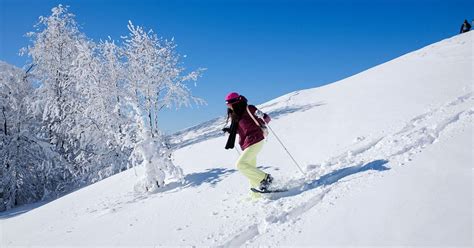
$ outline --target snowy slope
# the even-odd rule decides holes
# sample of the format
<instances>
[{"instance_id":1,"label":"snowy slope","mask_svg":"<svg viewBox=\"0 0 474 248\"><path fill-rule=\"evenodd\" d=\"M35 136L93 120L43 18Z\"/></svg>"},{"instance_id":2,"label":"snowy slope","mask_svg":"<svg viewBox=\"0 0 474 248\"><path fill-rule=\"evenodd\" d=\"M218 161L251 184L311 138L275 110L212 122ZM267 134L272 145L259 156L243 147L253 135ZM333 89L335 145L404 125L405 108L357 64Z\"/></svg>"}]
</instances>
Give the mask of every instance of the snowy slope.
<instances>
[{"instance_id":1,"label":"snowy slope","mask_svg":"<svg viewBox=\"0 0 474 248\"><path fill-rule=\"evenodd\" d=\"M306 179L302 176L277 142L274 136L270 136L259 158L259 165L276 177L279 182L291 188L288 192L273 195L268 199L253 201L248 199L248 185L244 177L237 172L233 165L238 156L237 152L223 150L227 138L219 133L224 119L216 119L176 134L172 140L176 147L175 163L181 166L186 174L186 181L182 184L170 184L157 194L144 195L133 192L133 186L141 172L140 168L129 170L20 215L7 212L1 220L0 243L1 247L30 245L135 246L182 245L214 246L345 245L413 245L471 246L473 242L472 215L473 118L474 108L472 64L473 36L471 32L441 41L330 85L291 93L259 106L274 117L271 127L306 170Z\"/></svg>"},{"instance_id":2,"label":"snowy slope","mask_svg":"<svg viewBox=\"0 0 474 248\"><path fill-rule=\"evenodd\" d=\"M7 63L3 61L0 60L0 72L4 75L10 77L14 77L12 76L20 74L24 71L22 69L15 66Z\"/></svg>"}]
</instances>

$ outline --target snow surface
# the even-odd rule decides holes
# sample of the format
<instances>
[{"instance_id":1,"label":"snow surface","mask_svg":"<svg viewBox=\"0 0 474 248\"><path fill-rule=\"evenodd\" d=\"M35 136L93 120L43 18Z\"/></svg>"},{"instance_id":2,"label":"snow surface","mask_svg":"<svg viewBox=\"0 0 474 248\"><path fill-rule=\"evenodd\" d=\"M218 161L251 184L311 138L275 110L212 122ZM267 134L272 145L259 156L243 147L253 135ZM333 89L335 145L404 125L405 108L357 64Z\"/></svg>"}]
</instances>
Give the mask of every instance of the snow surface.
<instances>
[{"instance_id":1,"label":"snow surface","mask_svg":"<svg viewBox=\"0 0 474 248\"><path fill-rule=\"evenodd\" d=\"M151 195L134 192L133 187L145 169L141 168L131 169L38 207L16 209L3 213L0 222L0 246L193 246L370 246L394 245L413 246L472 246L474 237L472 227L473 205L473 118L474 112L473 77L473 31L436 43L327 86L290 93L259 106L273 117L271 127L299 162L305 166L306 176L302 175L271 133L259 158L259 165L274 176L278 184L290 188L289 192L274 194L257 201L249 199L247 180L233 167L239 153L224 149L226 137L219 133L224 121L219 118L178 133L173 137L175 164L183 168L186 180L182 183L170 183Z\"/></svg>"}]
</instances>

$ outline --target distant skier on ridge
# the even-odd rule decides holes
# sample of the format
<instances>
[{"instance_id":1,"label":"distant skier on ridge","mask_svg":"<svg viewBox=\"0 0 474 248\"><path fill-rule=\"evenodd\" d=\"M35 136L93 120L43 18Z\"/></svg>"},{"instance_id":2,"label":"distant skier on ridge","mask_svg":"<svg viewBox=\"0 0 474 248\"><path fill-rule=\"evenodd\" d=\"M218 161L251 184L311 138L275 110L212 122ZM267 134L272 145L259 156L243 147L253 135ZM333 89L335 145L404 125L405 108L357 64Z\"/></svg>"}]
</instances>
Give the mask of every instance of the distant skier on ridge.
<instances>
[{"instance_id":1,"label":"distant skier on ridge","mask_svg":"<svg viewBox=\"0 0 474 248\"><path fill-rule=\"evenodd\" d=\"M460 33L464 33L470 31L471 27L471 26L467 20L464 20L464 22L461 27L460 32Z\"/></svg>"},{"instance_id":2,"label":"distant skier on ridge","mask_svg":"<svg viewBox=\"0 0 474 248\"><path fill-rule=\"evenodd\" d=\"M251 188L257 189L265 192L274 179L270 174L264 172L256 167L257 163L257 156L263 147L265 136L266 138L267 133L265 125L270 122L271 118L266 114L259 110L253 105L248 105L245 97L235 92L231 92L225 97L227 108L227 124L230 118L231 119L231 123L230 127L224 127L222 131L230 133L225 148L230 149L234 148L236 134L238 133L240 138L239 143L242 150L243 151L236 163L236 166L241 173L248 178ZM261 195L252 191L253 198L257 198Z\"/></svg>"}]
</instances>

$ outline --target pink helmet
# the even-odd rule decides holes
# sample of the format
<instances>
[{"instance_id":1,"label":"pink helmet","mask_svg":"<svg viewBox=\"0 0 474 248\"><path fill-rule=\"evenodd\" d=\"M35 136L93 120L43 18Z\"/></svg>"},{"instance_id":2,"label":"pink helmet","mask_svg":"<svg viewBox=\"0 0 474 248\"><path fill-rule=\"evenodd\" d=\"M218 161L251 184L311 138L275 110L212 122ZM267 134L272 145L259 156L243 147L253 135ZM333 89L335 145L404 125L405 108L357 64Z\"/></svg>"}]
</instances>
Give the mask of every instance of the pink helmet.
<instances>
[{"instance_id":1,"label":"pink helmet","mask_svg":"<svg viewBox=\"0 0 474 248\"><path fill-rule=\"evenodd\" d=\"M236 102L240 100L240 95L236 92L232 92L228 94L225 99L226 103L232 103Z\"/></svg>"}]
</instances>

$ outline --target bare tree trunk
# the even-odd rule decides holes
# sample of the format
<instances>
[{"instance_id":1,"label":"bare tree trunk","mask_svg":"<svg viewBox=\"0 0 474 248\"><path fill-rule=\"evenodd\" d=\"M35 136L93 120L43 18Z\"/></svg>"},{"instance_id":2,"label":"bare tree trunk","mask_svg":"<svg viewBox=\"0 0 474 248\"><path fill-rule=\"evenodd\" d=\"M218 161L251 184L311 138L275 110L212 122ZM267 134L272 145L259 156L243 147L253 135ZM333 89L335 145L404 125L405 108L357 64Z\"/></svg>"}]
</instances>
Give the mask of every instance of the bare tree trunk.
<instances>
[{"instance_id":1,"label":"bare tree trunk","mask_svg":"<svg viewBox=\"0 0 474 248\"><path fill-rule=\"evenodd\" d=\"M120 142L122 142L123 136L124 136L122 126L121 119L122 121L122 115L120 107L120 98L118 94L117 93L116 97L118 109L118 114L120 121L118 125L119 131ZM116 90L118 89L118 85L116 83Z\"/></svg>"},{"instance_id":2,"label":"bare tree trunk","mask_svg":"<svg viewBox=\"0 0 474 248\"><path fill-rule=\"evenodd\" d=\"M149 103L148 104L148 108L147 106L148 110L147 108L149 122L151 134L151 137L154 138L154 133L153 122L152 113L152 109L150 105L150 103ZM148 101L149 102L149 99Z\"/></svg>"}]
</instances>

